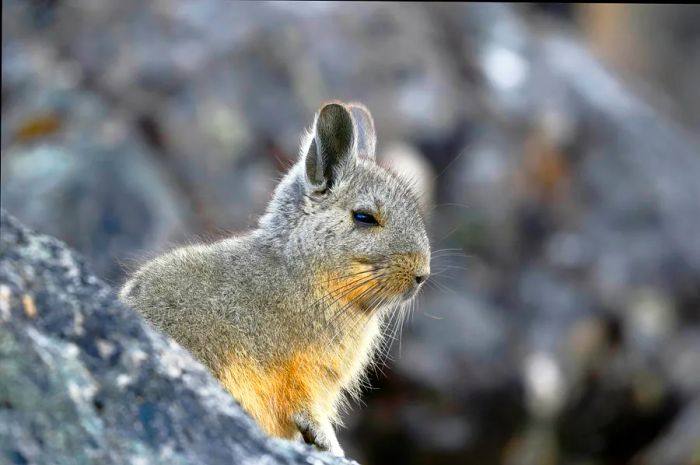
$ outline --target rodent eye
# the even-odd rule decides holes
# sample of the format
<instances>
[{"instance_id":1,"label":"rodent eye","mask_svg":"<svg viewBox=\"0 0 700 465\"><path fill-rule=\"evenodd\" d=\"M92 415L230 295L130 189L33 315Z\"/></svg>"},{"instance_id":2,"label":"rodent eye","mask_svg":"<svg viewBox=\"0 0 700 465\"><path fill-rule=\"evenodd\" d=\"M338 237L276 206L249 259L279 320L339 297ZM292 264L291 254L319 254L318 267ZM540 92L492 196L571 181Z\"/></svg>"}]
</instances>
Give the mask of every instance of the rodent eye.
<instances>
[{"instance_id":1,"label":"rodent eye","mask_svg":"<svg viewBox=\"0 0 700 465\"><path fill-rule=\"evenodd\" d=\"M368 213L354 211L352 214L355 222L365 225L375 226L379 224L376 218L372 215Z\"/></svg>"}]
</instances>

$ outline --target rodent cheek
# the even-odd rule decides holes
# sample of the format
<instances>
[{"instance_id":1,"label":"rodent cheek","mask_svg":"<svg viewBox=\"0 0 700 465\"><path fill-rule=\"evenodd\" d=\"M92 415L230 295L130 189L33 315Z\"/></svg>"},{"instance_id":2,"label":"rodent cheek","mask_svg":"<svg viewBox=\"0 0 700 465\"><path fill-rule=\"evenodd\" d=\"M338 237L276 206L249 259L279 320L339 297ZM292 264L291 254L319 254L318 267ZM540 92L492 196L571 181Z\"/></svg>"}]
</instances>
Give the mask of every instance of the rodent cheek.
<instances>
[{"instance_id":1,"label":"rodent cheek","mask_svg":"<svg viewBox=\"0 0 700 465\"><path fill-rule=\"evenodd\" d=\"M372 294L378 283L378 279L373 272L374 268L368 263L354 261L346 266L321 273L320 283L318 291L324 299L331 303L336 303L340 305L344 305L354 302L361 304L362 299Z\"/></svg>"}]
</instances>

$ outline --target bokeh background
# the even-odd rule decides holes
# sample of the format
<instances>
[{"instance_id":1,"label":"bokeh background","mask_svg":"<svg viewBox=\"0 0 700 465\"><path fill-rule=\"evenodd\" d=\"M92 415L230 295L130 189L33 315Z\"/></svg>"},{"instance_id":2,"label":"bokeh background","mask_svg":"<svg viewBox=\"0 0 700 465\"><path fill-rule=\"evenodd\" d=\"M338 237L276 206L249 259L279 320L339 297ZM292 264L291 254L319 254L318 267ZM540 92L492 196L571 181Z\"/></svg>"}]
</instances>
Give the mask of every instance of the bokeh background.
<instances>
[{"instance_id":1,"label":"bokeh background","mask_svg":"<svg viewBox=\"0 0 700 465\"><path fill-rule=\"evenodd\" d=\"M223 1L179 1L7 0L2 4L2 207L36 230L56 236L85 255L98 275L117 287L132 264L190 239L213 240L254 226L280 176L296 159L300 134L322 101L331 98L363 101L375 115L380 162L419 178L431 217L434 276L382 369L372 373L372 388L348 416L340 437L348 454L365 464L674 465L700 464L700 10L699 6L522 4L242 3Z\"/></svg>"}]
</instances>

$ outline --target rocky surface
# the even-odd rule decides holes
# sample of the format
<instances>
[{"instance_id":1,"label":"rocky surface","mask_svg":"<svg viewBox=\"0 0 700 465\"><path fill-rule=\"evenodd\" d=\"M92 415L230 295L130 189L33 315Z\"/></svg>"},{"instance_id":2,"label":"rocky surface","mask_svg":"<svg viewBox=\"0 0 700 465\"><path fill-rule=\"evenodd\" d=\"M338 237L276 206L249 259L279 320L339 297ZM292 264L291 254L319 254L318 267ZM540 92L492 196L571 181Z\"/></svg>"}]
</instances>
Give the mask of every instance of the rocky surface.
<instances>
[{"instance_id":1,"label":"rocky surface","mask_svg":"<svg viewBox=\"0 0 700 465\"><path fill-rule=\"evenodd\" d=\"M312 450L309 446L267 438L206 370L173 341L154 331L131 310L117 301L112 290L88 270L84 262L58 240L29 231L4 211L0 211L0 463L17 465L140 464L350 464L355 463Z\"/></svg>"}]
</instances>

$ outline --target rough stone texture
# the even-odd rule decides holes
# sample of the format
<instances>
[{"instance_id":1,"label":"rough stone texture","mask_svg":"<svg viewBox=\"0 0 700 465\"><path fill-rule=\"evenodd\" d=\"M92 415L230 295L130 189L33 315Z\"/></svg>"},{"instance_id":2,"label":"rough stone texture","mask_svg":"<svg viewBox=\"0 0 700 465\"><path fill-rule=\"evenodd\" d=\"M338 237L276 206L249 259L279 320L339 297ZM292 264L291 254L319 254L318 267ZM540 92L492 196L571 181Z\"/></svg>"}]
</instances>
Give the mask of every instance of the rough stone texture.
<instances>
[{"instance_id":1,"label":"rough stone texture","mask_svg":"<svg viewBox=\"0 0 700 465\"><path fill-rule=\"evenodd\" d=\"M130 309L118 303L112 290L89 272L84 262L57 240L31 232L1 209L0 223L0 462L4 464L70 465L87 464L319 464L349 464L353 462L315 451L305 445L267 438L204 368L171 340L153 330Z\"/></svg>"}]
</instances>

